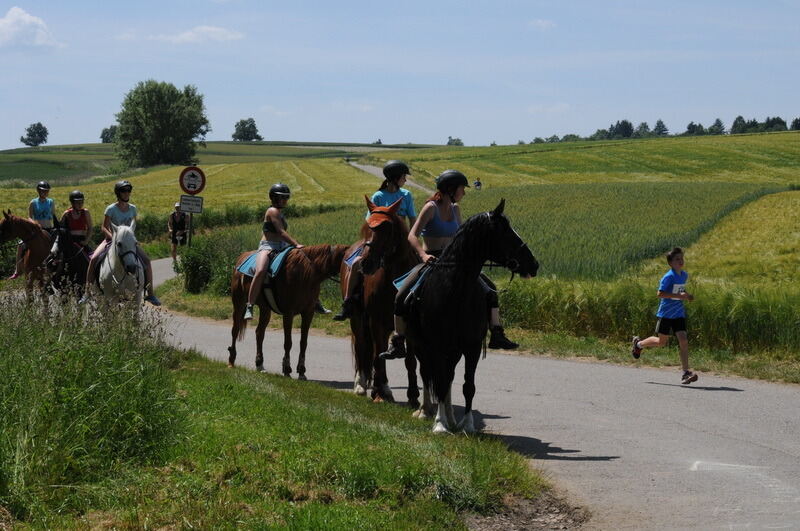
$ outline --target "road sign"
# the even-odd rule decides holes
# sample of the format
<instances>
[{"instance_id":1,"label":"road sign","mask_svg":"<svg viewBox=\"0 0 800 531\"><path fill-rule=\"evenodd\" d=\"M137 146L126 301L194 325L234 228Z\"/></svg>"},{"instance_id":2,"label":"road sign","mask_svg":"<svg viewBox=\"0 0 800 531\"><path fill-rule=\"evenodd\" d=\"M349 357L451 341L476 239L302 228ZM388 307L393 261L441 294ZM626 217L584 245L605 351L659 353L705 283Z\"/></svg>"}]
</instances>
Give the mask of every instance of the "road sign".
<instances>
[{"instance_id":1,"label":"road sign","mask_svg":"<svg viewBox=\"0 0 800 531\"><path fill-rule=\"evenodd\" d=\"M180 200L180 210L185 213L202 213L203 205L203 198L199 196L187 195L181 195Z\"/></svg>"},{"instance_id":2,"label":"road sign","mask_svg":"<svg viewBox=\"0 0 800 531\"><path fill-rule=\"evenodd\" d=\"M199 193L204 189L206 182L206 178L202 170L197 167L191 166L183 169L180 174L179 183L182 190L187 194L194 195Z\"/></svg>"}]
</instances>

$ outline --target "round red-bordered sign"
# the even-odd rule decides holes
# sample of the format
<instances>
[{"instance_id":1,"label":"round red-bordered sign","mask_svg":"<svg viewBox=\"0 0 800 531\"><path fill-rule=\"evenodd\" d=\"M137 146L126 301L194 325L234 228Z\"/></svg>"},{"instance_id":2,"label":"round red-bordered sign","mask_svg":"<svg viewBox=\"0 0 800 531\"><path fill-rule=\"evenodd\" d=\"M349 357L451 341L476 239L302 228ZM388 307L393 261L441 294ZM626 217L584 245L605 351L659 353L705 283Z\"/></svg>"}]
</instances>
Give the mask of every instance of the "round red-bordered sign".
<instances>
[{"instance_id":1,"label":"round red-bordered sign","mask_svg":"<svg viewBox=\"0 0 800 531\"><path fill-rule=\"evenodd\" d=\"M194 195L199 193L204 189L206 182L206 177L202 170L197 167L191 166L183 169L181 172L179 179L179 183L182 190L187 194Z\"/></svg>"}]
</instances>

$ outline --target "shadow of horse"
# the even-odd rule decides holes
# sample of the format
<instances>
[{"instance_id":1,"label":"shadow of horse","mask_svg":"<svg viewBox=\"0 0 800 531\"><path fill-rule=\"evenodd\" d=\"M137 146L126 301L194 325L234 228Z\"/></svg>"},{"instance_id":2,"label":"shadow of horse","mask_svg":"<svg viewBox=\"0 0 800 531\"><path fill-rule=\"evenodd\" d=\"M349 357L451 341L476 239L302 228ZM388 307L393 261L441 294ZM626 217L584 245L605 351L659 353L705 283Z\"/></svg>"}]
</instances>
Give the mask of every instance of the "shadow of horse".
<instances>
[{"instance_id":1,"label":"shadow of horse","mask_svg":"<svg viewBox=\"0 0 800 531\"><path fill-rule=\"evenodd\" d=\"M466 432L475 432L472 410L472 402L475 392L475 373L488 327L488 312L486 295L478 280L485 261L491 261L505 267L525 279L536 275L539 265L525 243L513 229L503 213L505 200L501 200L493 211L474 215L461 226L438 260L430 266L425 281L417 290L408 312L406 338L417 357L426 391L432 391L439 402L433 432L445 432L462 428ZM465 413L461 424L456 424L450 397L456 366L463 356L465 360L463 392L465 400ZM420 412L424 414L429 406L427 397Z\"/></svg>"},{"instance_id":2,"label":"shadow of horse","mask_svg":"<svg viewBox=\"0 0 800 531\"><path fill-rule=\"evenodd\" d=\"M347 257L360 246L364 246L361 263L364 281L361 300L350 319L351 337L355 368L354 392L365 396L367 388L372 387L371 398L375 401L394 401L386 370L386 361L379 358L378 354L387 348L389 336L394 328L394 299L397 291L393 283L394 279L408 272L420 260L408 241L408 230L405 224L396 214L402 199L387 207L378 207L365 196L370 215L360 229L362 239L354 243L347 251ZM410 355L405 361L415 366L410 372L408 395L409 404L415 408L419 407L419 392L416 380L416 361ZM345 278L347 265L342 263L340 277ZM346 287L343 282L341 295L345 295Z\"/></svg>"},{"instance_id":3,"label":"shadow of horse","mask_svg":"<svg viewBox=\"0 0 800 531\"><path fill-rule=\"evenodd\" d=\"M0 244L16 239L21 240L27 247L22 257L21 271L25 276L25 289L28 299L32 298L34 285L38 294L44 298L44 291L49 278L49 274L44 262L49 253L51 245L50 235L36 223L26 218L20 218L9 211L3 211L3 217L0 221Z\"/></svg>"},{"instance_id":4,"label":"shadow of horse","mask_svg":"<svg viewBox=\"0 0 800 531\"><path fill-rule=\"evenodd\" d=\"M300 353L296 368L299 380L306 380L305 356L306 352L308 333L314 314L315 306L319 296L321 283L327 278L338 273L347 246L322 244L290 250L283 267L274 280L274 299L283 316L284 346L284 355L282 363L282 371L285 376L291 376L290 352L292 345L291 333L294 316L300 314L301 320ZM229 353L228 366L233 367L237 358L236 343L243 339L247 326L244 315L252 277L239 272L238 267L256 251L247 251L238 257L231 279L231 296L233 307L232 316L231 345L228 349ZM259 318L256 330L256 369L264 372L263 342L266 328L270 320L272 311L262 290L255 302L259 309Z\"/></svg>"}]
</instances>

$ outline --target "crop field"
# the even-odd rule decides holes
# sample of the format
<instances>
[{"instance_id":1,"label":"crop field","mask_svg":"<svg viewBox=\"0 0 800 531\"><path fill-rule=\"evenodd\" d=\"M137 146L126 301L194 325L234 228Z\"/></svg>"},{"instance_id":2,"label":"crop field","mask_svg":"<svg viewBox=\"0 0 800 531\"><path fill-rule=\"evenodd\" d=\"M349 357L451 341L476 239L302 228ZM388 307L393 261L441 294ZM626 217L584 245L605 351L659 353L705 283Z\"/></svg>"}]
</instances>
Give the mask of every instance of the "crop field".
<instances>
[{"instance_id":1,"label":"crop field","mask_svg":"<svg viewBox=\"0 0 800 531\"><path fill-rule=\"evenodd\" d=\"M800 132L753 135L715 136L596 142L581 142L511 146L471 147L417 150L401 155L411 166L416 180L430 182L446 168L462 170L472 180L479 177L485 186L500 186L520 184L677 181L684 182L702 181L789 184L800 183ZM398 156L396 152L367 154L376 165Z\"/></svg>"},{"instance_id":2,"label":"crop field","mask_svg":"<svg viewBox=\"0 0 800 531\"><path fill-rule=\"evenodd\" d=\"M286 183L292 191L292 204L299 205L340 204L363 204L363 195L373 193L381 182L375 177L354 168L341 159L294 159L281 161L254 163L233 163L202 166L207 178L206 189L200 194L204 199L204 208L223 209L228 205L268 205L267 193L270 185L278 181ZM132 201L142 213L166 213L172 211L173 206L183 192L179 188L178 179L181 167L168 167L128 178L134 185ZM87 198L87 208L96 213L103 212L105 206L114 201L112 182L95 183L80 185ZM9 208L18 213L27 212L27 204L36 195L32 189L0 189L2 208ZM74 186L54 186L49 195L57 201L59 209L68 207L67 196Z\"/></svg>"}]
</instances>

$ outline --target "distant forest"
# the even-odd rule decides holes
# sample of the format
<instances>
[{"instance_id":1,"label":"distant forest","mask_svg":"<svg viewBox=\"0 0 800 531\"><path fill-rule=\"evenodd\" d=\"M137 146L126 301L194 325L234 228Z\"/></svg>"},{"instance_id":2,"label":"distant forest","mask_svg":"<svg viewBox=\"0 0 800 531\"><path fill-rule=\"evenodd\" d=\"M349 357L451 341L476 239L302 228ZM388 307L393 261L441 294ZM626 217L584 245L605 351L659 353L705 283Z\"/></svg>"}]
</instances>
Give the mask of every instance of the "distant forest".
<instances>
[{"instance_id":1,"label":"distant forest","mask_svg":"<svg viewBox=\"0 0 800 531\"><path fill-rule=\"evenodd\" d=\"M535 137L529 144L578 141L583 140L612 140L634 138L646 138L676 136L696 136L770 132L793 130L800 130L800 118L795 118L788 127L787 122L780 117L767 117L762 123L756 119L746 120L740 115L735 118L729 130L719 117L707 128L700 123L691 122L686 126L686 130L680 133L671 134L668 128L660 118L652 128L646 121L634 127L633 123L626 119L620 120L605 129L598 129L593 135L582 137L576 134L567 134L562 137L554 135L547 138ZM518 145L526 144L525 140L519 140ZM493 141L491 145L497 145Z\"/></svg>"}]
</instances>

